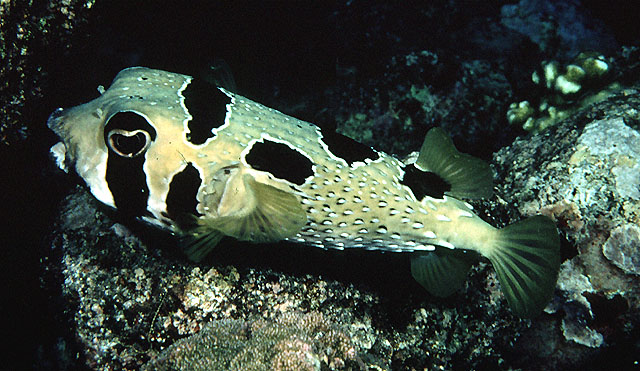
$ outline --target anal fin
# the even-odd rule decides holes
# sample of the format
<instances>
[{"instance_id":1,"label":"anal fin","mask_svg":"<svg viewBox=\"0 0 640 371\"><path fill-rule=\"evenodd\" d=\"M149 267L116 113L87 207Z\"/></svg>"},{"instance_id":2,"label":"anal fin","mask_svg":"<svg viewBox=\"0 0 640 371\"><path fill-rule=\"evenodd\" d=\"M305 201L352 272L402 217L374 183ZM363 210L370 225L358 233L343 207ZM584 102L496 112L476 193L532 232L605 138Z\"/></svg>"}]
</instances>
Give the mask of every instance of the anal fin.
<instances>
[{"instance_id":1,"label":"anal fin","mask_svg":"<svg viewBox=\"0 0 640 371\"><path fill-rule=\"evenodd\" d=\"M445 297L451 295L462 286L471 267L474 259L470 256L464 256L461 254L470 255L474 252L462 253L441 251L436 251L422 255L418 255L411 258L411 272L414 279L424 287L430 294L440 297Z\"/></svg>"}]
</instances>

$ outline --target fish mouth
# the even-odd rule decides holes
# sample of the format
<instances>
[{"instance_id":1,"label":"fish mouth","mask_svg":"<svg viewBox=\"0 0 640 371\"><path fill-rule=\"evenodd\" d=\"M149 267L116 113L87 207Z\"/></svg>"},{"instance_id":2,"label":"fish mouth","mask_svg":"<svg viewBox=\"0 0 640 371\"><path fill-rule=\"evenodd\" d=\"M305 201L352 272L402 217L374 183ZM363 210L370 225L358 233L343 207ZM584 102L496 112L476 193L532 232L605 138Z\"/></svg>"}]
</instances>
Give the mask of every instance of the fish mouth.
<instances>
[{"instance_id":1,"label":"fish mouth","mask_svg":"<svg viewBox=\"0 0 640 371\"><path fill-rule=\"evenodd\" d=\"M59 133L61 122L60 118L64 113L64 109L62 108L57 108L49 117L47 121L47 126L57 134L59 135Z\"/></svg>"},{"instance_id":2,"label":"fish mouth","mask_svg":"<svg viewBox=\"0 0 640 371\"><path fill-rule=\"evenodd\" d=\"M66 157L66 145L62 142L58 142L50 148L50 154L55 161L58 167L65 172L68 172L68 168L65 161Z\"/></svg>"}]
</instances>

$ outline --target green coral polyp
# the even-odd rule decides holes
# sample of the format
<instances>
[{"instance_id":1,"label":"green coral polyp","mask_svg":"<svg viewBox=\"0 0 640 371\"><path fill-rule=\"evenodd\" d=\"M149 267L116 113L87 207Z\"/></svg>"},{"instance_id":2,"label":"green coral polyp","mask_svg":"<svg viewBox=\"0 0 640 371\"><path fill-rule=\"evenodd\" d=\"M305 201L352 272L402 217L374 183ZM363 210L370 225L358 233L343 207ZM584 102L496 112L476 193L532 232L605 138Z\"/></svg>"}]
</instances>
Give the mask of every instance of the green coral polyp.
<instances>
[{"instance_id":1,"label":"green coral polyp","mask_svg":"<svg viewBox=\"0 0 640 371\"><path fill-rule=\"evenodd\" d=\"M539 71L534 71L531 76L533 83L542 87L546 93L539 98L539 103L536 108L527 100L510 104L507 114L507 121L513 125L522 125L523 129L536 133L540 132L562 120L581 107L594 102L594 97L598 97L597 101L606 98L609 94L601 94L608 91L609 87L602 89L605 78L609 71L609 64L604 56L596 53L580 53L573 61L563 67L556 61L543 61Z\"/></svg>"}]
</instances>

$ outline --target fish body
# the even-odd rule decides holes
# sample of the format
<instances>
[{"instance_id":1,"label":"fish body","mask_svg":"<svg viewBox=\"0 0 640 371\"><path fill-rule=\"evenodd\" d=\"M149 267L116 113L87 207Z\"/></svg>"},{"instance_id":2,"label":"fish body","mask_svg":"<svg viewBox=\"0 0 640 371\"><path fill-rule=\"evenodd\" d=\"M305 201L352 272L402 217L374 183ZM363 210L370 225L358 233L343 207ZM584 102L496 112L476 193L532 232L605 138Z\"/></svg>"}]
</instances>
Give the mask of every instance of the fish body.
<instances>
[{"instance_id":1,"label":"fish body","mask_svg":"<svg viewBox=\"0 0 640 371\"><path fill-rule=\"evenodd\" d=\"M474 214L470 205L459 198L487 197L492 191L492 173L486 163L457 151L441 129L430 130L415 162L405 162L310 123L291 117L224 89L186 75L139 67L122 70L100 97L80 106L54 111L47 124L63 141L51 148L61 167L74 169L85 181L96 198L121 212L192 239L187 252L195 260L201 259L225 236L255 242L292 241L323 248L358 248L412 253L412 274L431 294L447 296L461 285L472 262L466 251L474 251L488 258L495 267L509 303L517 314L529 316L539 312L550 297L555 286L559 262L557 229L548 218L534 217L501 229L496 229Z\"/></svg>"}]
</instances>

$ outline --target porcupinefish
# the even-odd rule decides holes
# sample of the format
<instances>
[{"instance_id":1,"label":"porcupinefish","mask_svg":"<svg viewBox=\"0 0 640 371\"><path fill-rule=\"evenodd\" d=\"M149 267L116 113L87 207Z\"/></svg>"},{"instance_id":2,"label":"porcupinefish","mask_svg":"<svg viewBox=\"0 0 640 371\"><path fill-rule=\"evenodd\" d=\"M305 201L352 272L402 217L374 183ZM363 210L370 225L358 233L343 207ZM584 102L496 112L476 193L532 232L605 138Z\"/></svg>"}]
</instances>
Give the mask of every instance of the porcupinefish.
<instances>
[{"instance_id":1,"label":"porcupinefish","mask_svg":"<svg viewBox=\"0 0 640 371\"><path fill-rule=\"evenodd\" d=\"M560 261L558 233L554 223L546 217L534 216L501 229L494 228L473 213L470 205L460 199L490 196L493 189L491 169L485 162L458 151L442 129L434 128L428 132L418 155L411 161L405 161L363 145L338 133L286 115L225 89L186 75L133 66L120 72L107 90L102 89L98 98L76 107L56 110L49 118L48 125L62 140L51 149L62 169L71 168L82 177L97 200L123 213L192 239L186 253L193 259L199 261L225 236L253 242L293 241L323 248L355 248L411 253L411 271L414 278L435 296L448 296L462 285L477 253L492 262L508 303L517 316L532 316L540 312L554 292Z\"/></svg>"}]
</instances>

